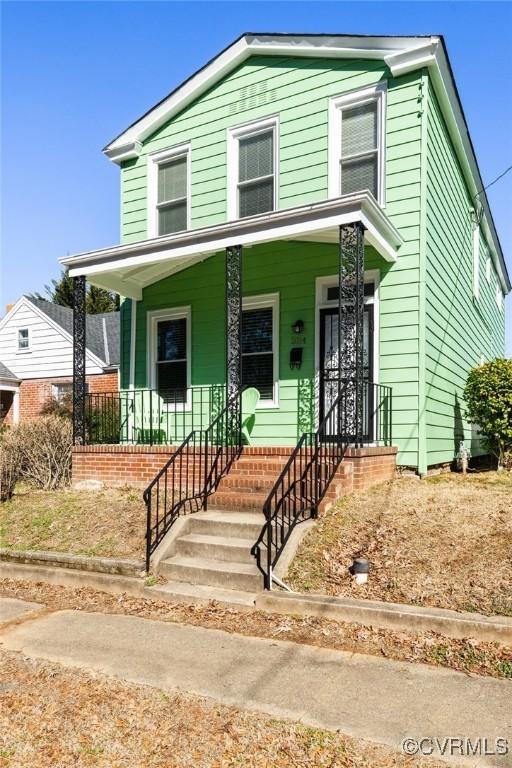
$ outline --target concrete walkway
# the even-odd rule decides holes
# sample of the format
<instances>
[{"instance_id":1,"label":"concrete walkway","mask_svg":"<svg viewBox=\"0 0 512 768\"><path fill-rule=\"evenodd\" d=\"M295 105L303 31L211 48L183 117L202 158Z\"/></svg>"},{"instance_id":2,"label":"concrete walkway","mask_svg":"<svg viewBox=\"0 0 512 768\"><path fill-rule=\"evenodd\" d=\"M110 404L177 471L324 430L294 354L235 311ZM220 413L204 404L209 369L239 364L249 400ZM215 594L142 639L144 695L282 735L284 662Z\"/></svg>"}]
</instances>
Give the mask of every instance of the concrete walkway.
<instances>
[{"instance_id":1,"label":"concrete walkway","mask_svg":"<svg viewBox=\"0 0 512 768\"><path fill-rule=\"evenodd\" d=\"M89 614L75 611L61 611L6 628L0 634L0 641L6 648L21 651L28 656L55 661L70 666L106 673L124 680L151 685L167 691L177 690L209 697L226 704L301 721L309 725L335 729L352 736L390 745L399 750L404 738L487 737L489 746L499 737L507 738L512 751L512 685L507 681L466 675L449 670L306 646L284 641L245 637L216 630L161 622L120 615ZM511 766L512 760L510 756L465 759L466 765ZM447 755L451 764L462 760Z\"/></svg>"}]
</instances>

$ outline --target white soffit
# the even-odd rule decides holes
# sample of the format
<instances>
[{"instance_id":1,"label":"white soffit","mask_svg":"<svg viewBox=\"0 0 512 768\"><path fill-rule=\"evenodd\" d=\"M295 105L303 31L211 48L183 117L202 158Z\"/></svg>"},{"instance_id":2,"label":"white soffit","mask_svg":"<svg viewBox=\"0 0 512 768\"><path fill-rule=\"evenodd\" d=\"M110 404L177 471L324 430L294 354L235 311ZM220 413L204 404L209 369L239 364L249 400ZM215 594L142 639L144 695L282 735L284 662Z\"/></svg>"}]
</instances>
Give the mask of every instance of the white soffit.
<instances>
[{"instance_id":1,"label":"white soffit","mask_svg":"<svg viewBox=\"0 0 512 768\"><path fill-rule=\"evenodd\" d=\"M361 221L366 228L365 241L374 247L386 261L395 261L402 238L369 192L309 205L278 211L231 222L100 250L63 258L59 261L68 268L71 276L86 275L90 282L115 291L130 298L141 299L143 287L159 279L186 268L230 246L239 245L247 247L277 240L301 240L337 243L340 225Z\"/></svg>"}]
</instances>

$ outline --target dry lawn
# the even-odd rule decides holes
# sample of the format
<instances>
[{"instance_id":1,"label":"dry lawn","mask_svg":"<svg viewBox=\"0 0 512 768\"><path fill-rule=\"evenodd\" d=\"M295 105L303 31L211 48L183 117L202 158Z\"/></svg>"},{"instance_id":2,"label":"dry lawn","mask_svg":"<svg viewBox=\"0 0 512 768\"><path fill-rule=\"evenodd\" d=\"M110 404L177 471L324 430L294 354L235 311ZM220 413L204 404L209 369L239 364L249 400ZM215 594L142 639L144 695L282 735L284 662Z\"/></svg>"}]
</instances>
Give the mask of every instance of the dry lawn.
<instances>
[{"instance_id":1,"label":"dry lawn","mask_svg":"<svg viewBox=\"0 0 512 768\"><path fill-rule=\"evenodd\" d=\"M0 578L0 596L12 597L44 604L50 610L74 609L92 612L133 615L154 620L182 623L233 632L243 635L285 640L315 646L354 653L362 653L414 663L420 663L446 667L467 673L501 678L512 679L512 648L493 643L450 639L434 633L408 634L400 631L369 628L360 624L334 621L311 617L280 616L254 610L249 612L226 607L214 601L207 605L193 605L136 598L125 595L113 595L89 588L76 589L46 584Z\"/></svg>"},{"instance_id":2,"label":"dry lawn","mask_svg":"<svg viewBox=\"0 0 512 768\"><path fill-rule=\"evenodd\" d=\"M467 475L445 474L422 480L405 478L379 486L362 493L347 496L312 529L302 543L287 576L288 583L298 591L435 606L450 609L512 616L512 473L481 472ZM367 556L372 566L368 584L360 587L354 583L348 570L355 556Z\"/></svg>"},{"instance_id":3,"label":"dry lawn","mask_svg":"<svg viewBox=\"0 0 512 768\"><path fill-rule=\"evenodd\" d=\"M386 748L365 743L341 735L219 705L209 700L179 693L169 695L148 687L122 683L104 676L68 669L52 663L26 659L21 655L0 650L0 768L225 768L239 766L266 768L299 768L309 766L336 768L433 768L440 764L402 756Z\"/></svg>"},{"instance_id":4,"label":"dry lawn","mask_svg":"<svg viewBox=\"0 0 512 768\"><path fill-rule=\"evenodd\" d=\"M16 550L64 552L70 554L141 559L143 555L145 528L145 509L140 489L125 487L121 488L107 488L97 491L76 491L69 489L54 491L42 491L23 488L10 500L0 504L0 547Z\"/></svg>"}]
</instances>

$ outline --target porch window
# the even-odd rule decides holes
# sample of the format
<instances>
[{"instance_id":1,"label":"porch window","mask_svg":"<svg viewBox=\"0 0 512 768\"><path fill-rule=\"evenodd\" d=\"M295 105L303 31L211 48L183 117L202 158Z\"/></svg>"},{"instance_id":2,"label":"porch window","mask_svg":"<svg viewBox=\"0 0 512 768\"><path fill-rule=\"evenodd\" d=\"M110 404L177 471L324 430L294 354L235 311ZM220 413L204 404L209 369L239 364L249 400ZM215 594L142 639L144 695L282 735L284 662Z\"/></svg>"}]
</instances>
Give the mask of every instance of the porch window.
<instances>
[{"instance_id":1,"label":"porch window","mask_svg":"<svg viewBox=\"0 0 512 768\"><path fill-rule=\"evenodd\" d=\"M190 203L189 176L190 150L189 146L181 146L148 157L148 236L153 237L166 235L183 231L189 229Z\"/></svg>"},{"instance_id":2,"label":"porch window","mask_svg":"<svg viewBox=\"0 0 512 768\"><path fill-rule=\"evenodd\" d=\"M158 321L157 326L156 387L159 392L174 390L186 390L187 386L187 317L172 319L165 319Z\"/></svg>"},{"instance_id":3,"label":"porch window","mask_svg":"<svg viewBox=\"0 0 512 768\"><path fill-rule=\"evenodd\" d=\"M329 196L334 197L361 192L368 190L372 193L376 200L383 204L383 177L384 173L383 156L384 139L383 124L384 106L383 108L384 90L382 86L360 92L348 94L331 101L329 148Z\"/></svg>"},{"instance_id":4,"label":"porch window","mask_svg":"<svg viewBox=\"0 0 512 768\"><path fill-rule=\"evenodd\" d=\"M230 219L243 218L275 210L276 206L277 130L277 121L273 119L230 131L228 141L228 214Z\"/></svg>"},{"instance_id":5,"label":"porch window","mask_svg":"<svg viewBox=\"0 0 512 768\"><path fill-rule=\"evenodd\" d=\"M260 393L260 403L264 406L275 405L276 393L277 333L277 297L266 298L251 297L243 301L242 326L242 386L255 387Z\"/></svg>"},{"instance_id":6,"label":"porch window","mask_svg":"<svg viewBox=\"0 0 512 768\"><path fill-rule=\"evenodd\" d=\"M26 351L30 349L29 328L19 328L18 331L18 351Z\"/></svg>"}]
</instances>

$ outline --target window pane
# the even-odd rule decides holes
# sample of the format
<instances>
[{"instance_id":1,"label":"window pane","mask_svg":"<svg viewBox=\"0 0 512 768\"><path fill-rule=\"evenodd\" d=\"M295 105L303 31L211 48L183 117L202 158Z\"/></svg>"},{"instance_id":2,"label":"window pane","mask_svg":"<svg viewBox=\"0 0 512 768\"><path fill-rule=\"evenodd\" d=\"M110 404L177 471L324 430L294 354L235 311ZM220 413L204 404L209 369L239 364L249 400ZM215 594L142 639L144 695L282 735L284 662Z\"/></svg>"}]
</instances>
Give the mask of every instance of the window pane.
<instances>
[{"instance_id":1,"label":"window pane","mask_svg":"<svg viewBox=\"0 0 512 768\"><path fill-rule=\"evenodd\" d=\"M157 364L157 389L159 393L171 392L171 390L186 390L187 384L187 364L185 360L180 362L166 362ZM177 403L183 401L176 398L176 394L168 398L169 401L175 399Z\"/></svg>"},{"instance_id":2,"label":"window pane","mask_svg":"<svg viewBox=\"0 0 512 768\"><path fill-rule=\"evenodd\" d=\"M173 361L186 359L186 318L179 318L181 319L158 321L157 356L157 361Z\"/></svg>"},{"instance_id":3,"label":"window pane","mask_svg":"<svg viewBox=\"0 0 512 768\"><path fill-rule=\"evenodd\" d=\"M24 349L28 348L29 344L29 336L28 329L18 329L18 349Z\"/></svg>"},{"instance_id":4,"label":"window pane","mask_svg":"<svg viewBox=\"0 0 512 768\"><path fill-rule=\"evenodd\" d=\"M274 209L273 192L274 186L272 178L267 180L248 185L239 189L239 217L241 218L258 214L270 211Z\"/></svg>"},{"instance_id":5,"label":"window pane","mask_svg":"<svg viewBox=\"0 0 512 768\"><path fill-rule=\"evenodd\" d=\"M377 180L377 157L375 154L368 157L352 160L342 161L341 166L341 194L348 194L368 190L377 198L378 197Z\"/></svg>"},{"instance_id":6,"label":"window pane","mask_svg":"<svg viewBox=\"0 0 512 768\"><path fill-rule=\"evenodd\" d=\"M273 355L268 353L248 356L242 356L242 385L247 386L256 387L260 393L261 399L273 400Z\"/></svg>"},{"instance_id":7,"label":"window pane","mask_svg":"<svg viewBox=\"0 0 512 768\"><path fill-rule=\"evenodd\" d=\"M274 173L273 172L273 131L244 138L239 140L239 182L250 180Z\"/></svg>"},{"instance_id":8,"label":"window pane","mask_svg":"<svg viewBox=\"0 0 512 768\"><path fill-rule=\"evenodd\" d=\"M377 148L377 103L373 102L368 104L342 109L342 157L368 151Z\"/></svg>"},{"instance_id":9,"label":"window pane","mask_svg":"<svg viewBox=\"0 0 512 768\"><path fill-rule=\"evenodd\" d=\"M187 157L181 157L165 163L159 164L158 169L158 202L165 202L185 197L187 193Z\"/></svg>"},{"instance_id":10,"label":"window pane","mask_svg":"<svg viewBox=\"0 0 512 768\"><path fill-rule=\"evenodd\" d=\"M159 235L171 234L172 233L182 231L187 229L187 205L185 201L170 205L160 209L158 214L159 218Z\"/></svg>"},{"instance_id":11,"label":"window pane","mask_svg":"<svg viewBox=\"0 0 512 768\"><path fill-rule=\"evenodd\" d=\"M244 311L242 315L242 353L272 352L272 307L269 308Z\"/></svg>"}]
</instances>

